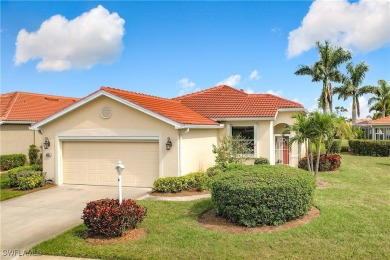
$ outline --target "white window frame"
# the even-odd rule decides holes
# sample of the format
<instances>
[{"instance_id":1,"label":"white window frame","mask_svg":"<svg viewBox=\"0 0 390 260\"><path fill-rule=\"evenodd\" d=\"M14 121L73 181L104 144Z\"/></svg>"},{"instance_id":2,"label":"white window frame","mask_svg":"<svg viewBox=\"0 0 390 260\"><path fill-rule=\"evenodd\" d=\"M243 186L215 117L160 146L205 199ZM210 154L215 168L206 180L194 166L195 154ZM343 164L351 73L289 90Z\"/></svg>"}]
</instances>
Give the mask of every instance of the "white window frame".
<instances>
[{"instance_id":1,"label":"white window frame","mask_svg":"<svg viewBox=\"0 0 390 260\"><path fill-rule=\"evenodd\" d=\"M244 157L249 158L257 158L258 151L257 150L257 124L229 124L228 127L228 135L231 136L233 135L233 128L236 127L253 127L254 132L253 145L254 143L253 154L245 154Z\"/></svg>"}]
</instances>

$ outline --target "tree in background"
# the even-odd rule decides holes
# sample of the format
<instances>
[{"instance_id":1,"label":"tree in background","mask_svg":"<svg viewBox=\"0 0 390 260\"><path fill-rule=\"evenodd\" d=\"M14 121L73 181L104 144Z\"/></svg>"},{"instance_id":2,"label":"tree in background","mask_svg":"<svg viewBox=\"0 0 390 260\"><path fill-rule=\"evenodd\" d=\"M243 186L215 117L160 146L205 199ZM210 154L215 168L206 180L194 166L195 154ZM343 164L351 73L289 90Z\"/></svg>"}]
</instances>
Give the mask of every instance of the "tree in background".
<instances>
[{"instance_id":1,"label":"tree in background","mask_svg":"<svg viewBox=\"0 0 390 260\"><path fill-rule=\"evenodd\" d=\"M330 45L328 41L325 41L325 45L323 45L319 42L316 42L316 47L318 51L320 56L318 61L311 66L304 65L300 65L298 70L295 73L295 75L307 75L312 77L312 82L321 82L322 80L323 86L322 91L319 100L319 105L323 110L325 114L333 111L333 92L331 82L342 82L342 73L338 69L339 66L352 58L351 53L341 48Z\"/></svg>"},{"instance_id":2,"label":"tree in background","mask_svg":"<svg viewBox=\"0 0 390 260\"><path fill-rule=\"evenodd\" d=\"M390 115L390 87L386 81L384 80L379 80L378 82L378 86L370 86L370 91L374 96L369 99L368 102L369 105L372 105L369 110L370 112L375 111L379 112L381 115L381 117L386 117L384 116ZM380 117L377 113L376 116L374 114L374 119Z\"/></svg>"},{"instance_id":3,"label":"tree in background","mask_svg":"<svg viewBox=\"0 0 390 260\"><path fill-rule=\"evenodd\" d=\"M352 125L356 124L357 117L360 117L360 110L359 97L360 97L371 92L371 87L369 86L360 87L365 77L365 75L369 68L364 62L359 63L354 67L351 61L346 67L347 69L347 74L348 75L344 76L342 83L344 84L342 86L334 88L334 94L338 94L338 99L342 98L345 100L350 97L352 98Z\"/></svg>"}]
</instances>

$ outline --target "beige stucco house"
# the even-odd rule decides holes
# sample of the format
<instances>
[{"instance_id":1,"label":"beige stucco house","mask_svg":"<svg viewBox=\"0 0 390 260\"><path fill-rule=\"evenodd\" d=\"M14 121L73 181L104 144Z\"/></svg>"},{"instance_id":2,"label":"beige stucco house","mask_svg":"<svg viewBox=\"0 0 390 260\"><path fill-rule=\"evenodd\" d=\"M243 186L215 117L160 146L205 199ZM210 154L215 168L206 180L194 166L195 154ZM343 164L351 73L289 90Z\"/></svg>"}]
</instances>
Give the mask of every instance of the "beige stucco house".
<instances>
[{"instance_id":1,"label":"beige stucco house","mask_svg":"<svg viewBox=\"0 0 390 260\"><path fill-rule=\"evenodd\" d=\"M388 117L385 117L373 120L369 119L361 119L357 121L356 125L364 131L364 137L365 139L378 140L390 140L390 116L386 116Z\"/></svg>"},{"instance_id":2,"label":"beige stucco house","mask_svg":"<svg viewBox=\"0 0 390 260\"><path fill-rule=\"evenodd\" d=\"M76 98L22 92L10 92L12 93L0 94L0 155L11 154L28 154L29 146L33 144L40 148L41 144L41 136L38 131L35 131L28 129L34 124L52 114L59 111L68 106L78 101L80 99Z\"/></svg>"},{"instance_id":3,"label":"beige stucco house","mask_svg":"<svg viewBox=\"0 0 390 260\"><path fill-rule=\"evenodd\" d=\"M280 163L296 166L299 158L300 149L296 143L289 149L287 143L289 136L282 136L283 129L292 122L291 115L295 112L304 111L304 107L298 103L268 94L248 94L228 86L219 86L172 99L161 98L107 87L103 87L78 102L32 126L32 130L41 130L43 139L47 138L50 142L50 147L44 151L43 164L47 177L53 179L58 184L117 185L116 163L121 160L125 166L122 179L125 186L151 187L156 178L170 176L181 176L193 171L202 171L214 165L215 156L212 152L212 144L217 145L220 138L226 135L234 135L239 133L252 141L253 151L249 158L266 157L273 164Z\"/></svg>"}]
</instances>

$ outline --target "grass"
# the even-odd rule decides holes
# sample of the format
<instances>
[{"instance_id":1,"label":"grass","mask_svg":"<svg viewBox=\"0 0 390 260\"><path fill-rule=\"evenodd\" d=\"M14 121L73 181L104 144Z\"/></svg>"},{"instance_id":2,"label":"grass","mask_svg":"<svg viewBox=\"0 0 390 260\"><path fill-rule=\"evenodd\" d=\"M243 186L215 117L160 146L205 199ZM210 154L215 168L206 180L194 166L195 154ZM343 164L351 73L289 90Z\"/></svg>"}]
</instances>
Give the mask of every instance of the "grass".
<instances>
[{"instance_id":1,"label":"grass","mask_svg":"<svg viewBox=\"0 0 390 260\"><path fill-rule=\"evenodd\" d=\"M188 202L141 201L138 202L148 208L148 216L141 225L149 231L146 238L135 241L122 243L114 245L91 245L86 243L82 237L86 230L83 225L78 226L53 239L44 242L32 249L44 254L106 259L195 259L199 258L208 259L246 258L253 259L346 259L387 259L390 254L390 188L390 158L385 158L342 155L342 167L338 173L320 173L320 179L332 183L331 187L316 190L315 199L315 205L321 210L321 215L309 224L293 229L275 233L235 235L208 230L201 227L196 220L198 215L211 207L211 201L207 199L198 201Z\"/></svg>"},{"instance_id":2,"label":"grass","mask_svg":"<svg viewBox=\"0 0 390 260\"><path fill-rule=\"evenodd\" d=\"M7 174L5 173L1 173L0 176L0 201L2 201L6 200L25 195L30 193L49 188L53 186L48 184L42 187L37 188L30 190L19 190L15 188L11 188L10 185L10 180Z\"/></svg>"}]
</instances>

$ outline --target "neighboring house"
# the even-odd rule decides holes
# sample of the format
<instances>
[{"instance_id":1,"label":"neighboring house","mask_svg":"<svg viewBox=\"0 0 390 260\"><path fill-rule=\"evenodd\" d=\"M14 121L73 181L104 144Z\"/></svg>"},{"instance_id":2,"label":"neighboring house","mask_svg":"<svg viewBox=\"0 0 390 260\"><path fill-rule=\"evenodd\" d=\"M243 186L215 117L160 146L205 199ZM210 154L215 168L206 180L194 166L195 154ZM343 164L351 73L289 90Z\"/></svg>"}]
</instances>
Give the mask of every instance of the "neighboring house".
<instances>
[{"instance_id":1,"label":"neighboring house","mask_svg":"<svg viewBox=\"0 0 390 260\"><path fill-rule=\"evenodd\" d=\"M34 131L29 129L31 125L64 108L78 101L80 99L67 97L31 93L21 92L10 92L12 93L1 94L0 97L0 155L11 154L18 154L20 153L28 155L28 150L30 145L34 144L40 148L42 139L38 131Z\"/></svg>"},{"instance_id":2,"label":"neighboring house","mask_svg":"<svg viewBox=\"0 0 390 260\"><path fill-rule=\"evenodd\" d=\"M390 116L386 116L388 117L380 118L375 120L367 119L363 119L359 120L356 124L356 126L360 127L364 132L364 139L379 140L390 140Z\"/></svg>"},{"instance_id":3,"label":"neighboring house","mask_svg":"<svg viewBox=\"0 0 390 260\"><path fill-rule=\"evenodd\" d=\"M298 164L300 149L296 143L289 150L288 143L289 135L282 136L283 129L288 125L294 123L290 116L295 112L306 111L301 104L269 94L248 94L228 86L219 86L173 99L163 98L106 87L102 88L76 103L34 125L31 129L43 131L42 139L48 138L51 145L44 153L43 166L48 178L52 178L58 184L117 185L116 163L121 160L125 166L122 179L125 186L151 187L156 178L170 176L180 176L191 172L204 170L215 164L215 156L212 152L212 144L217 145L220 138L226 135L240 134L252 140L254 150L248 157L267 157L272 164L282 163L294 166Z\"/></svg>"}]
</instances>

